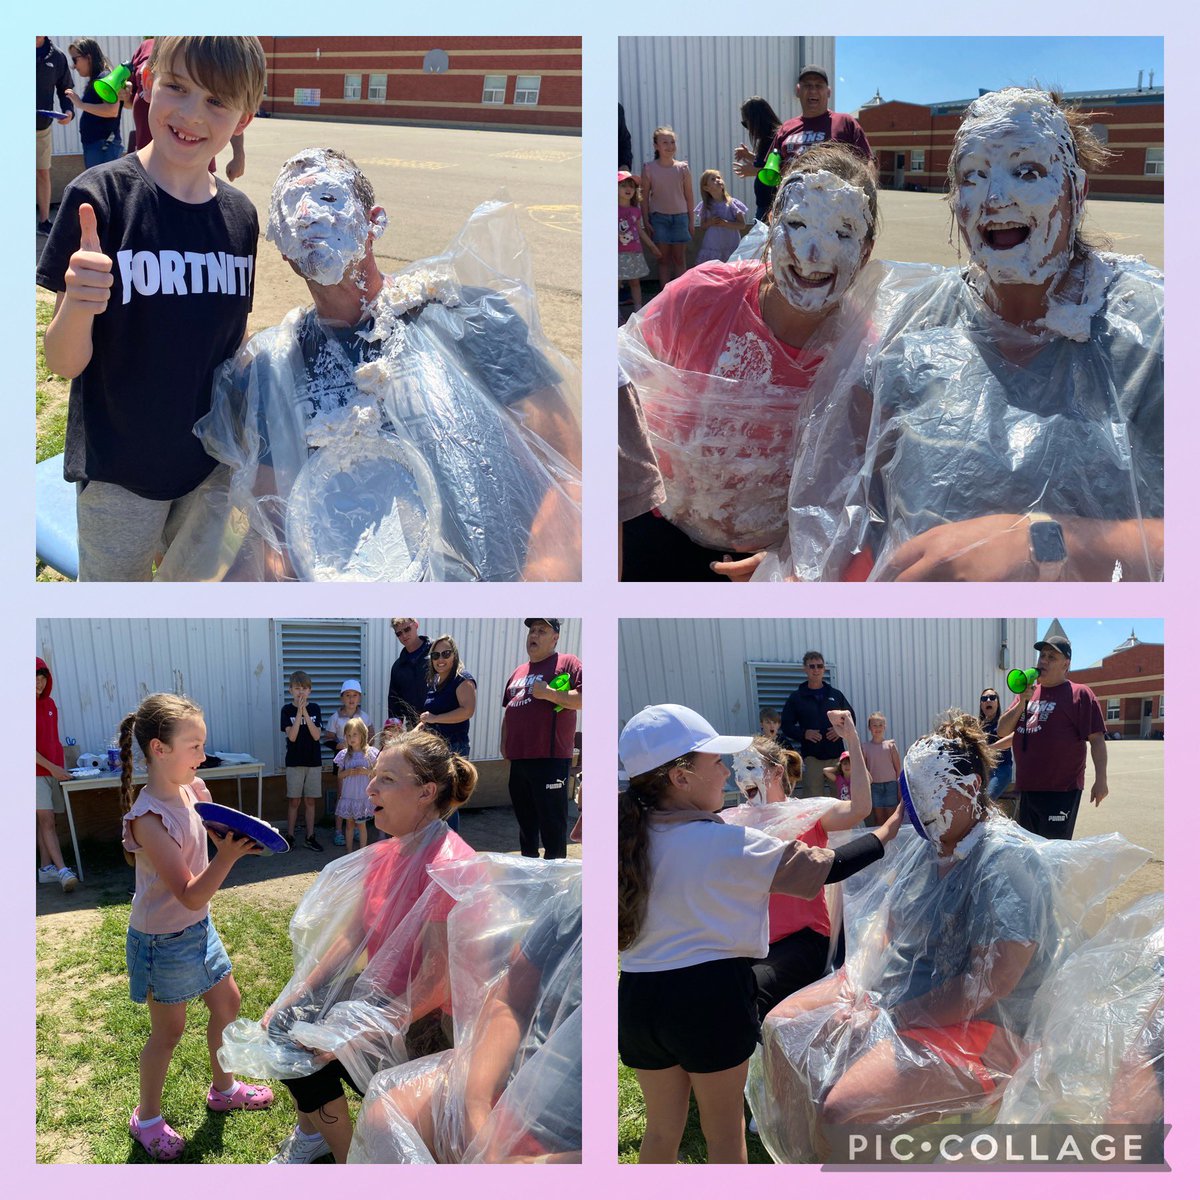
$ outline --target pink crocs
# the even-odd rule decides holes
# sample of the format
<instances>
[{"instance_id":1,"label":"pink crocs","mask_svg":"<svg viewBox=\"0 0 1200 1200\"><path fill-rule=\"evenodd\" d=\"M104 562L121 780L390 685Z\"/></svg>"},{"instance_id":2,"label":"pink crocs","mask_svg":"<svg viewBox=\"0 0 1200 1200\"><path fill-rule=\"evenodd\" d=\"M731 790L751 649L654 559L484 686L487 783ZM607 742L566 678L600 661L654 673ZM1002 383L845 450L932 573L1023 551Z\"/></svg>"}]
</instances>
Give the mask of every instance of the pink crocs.
<instances>
[{"instance_id":1,"label":"pink crocs","mask_svg":"<svg viewBox=\"0 0 1200 1200\"><path fill-rule=\"evenodd\" d=\"M129 1129L131 1137L141 1145L151 1159L156 1162L171 1162L180 1158L185 1148L185 1139L163 1120L154 1123L145 1128L140 1127L138 1119L139 1110L136 1106L130 1118Z\"/></svg>"},{"instance_id":2,"label":"pink crocs","mask_svg":"<svg viewBox=\"0 0 1200 1200\"><path fill-rule=\"evenodd\" d=\"M274 1095L272 1089L262 1085L250 1085L242 1081L236 1081L233 1093L227 1096L211 1085L206 1100L207 1107L212 1111L223 1112L242 1109L247 1110L259 1110L268 1108L273 1103Z\"/></svg>"}]
</instances>

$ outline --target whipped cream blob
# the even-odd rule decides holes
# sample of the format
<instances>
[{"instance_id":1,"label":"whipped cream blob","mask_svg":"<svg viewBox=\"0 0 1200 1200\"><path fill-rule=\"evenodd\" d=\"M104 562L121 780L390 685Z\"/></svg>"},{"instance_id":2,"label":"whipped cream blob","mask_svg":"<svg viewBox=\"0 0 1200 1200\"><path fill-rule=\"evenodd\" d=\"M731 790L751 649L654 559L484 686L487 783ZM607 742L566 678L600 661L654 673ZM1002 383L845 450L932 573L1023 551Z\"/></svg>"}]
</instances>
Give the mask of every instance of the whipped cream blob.
<instances>
[{"instance_id":1,"label":"whipped cream blob","mask_svg":"<svg viewBox=\"0 0 1200 1200\"><path fill-rule=\"evenodd\" d=\"M993 284L1040 284L1059 277L1069 265L1081 216L1086 174L1079 165L1074 137L1063 113L1047 93L1031 89L1011 88L981 96L966 109L952 151L955 215L972 260Z\"/></svg>"},{"instance_id":2,"label":"whipped cream blob","mask_svg":"<svg viewBox=\"0 0 1200 1200\"><path fill-rule=\"evenodd\" d=\"M732 756L733 773L736 785L749 804L756 805L766 805L765 761L757 750L750 748L738 752Z\"/></svg>"},{"instance_id":3,"label":"whipped cream blob","mask_svg":"<svg viewBox=\"0 0 1200 1200\"><path fill-rule=\"evenodd\" d=\"M768 235L770 263L775 284L788 303L797 310L813 313L835 306L853 280L861 265L871 223L868 197L864 191L826 170L792 176L781 188Z\"/></svg>"},{"instance_id":4,"label":"whipped cream blob","mask_svg":"<svg viewBox=\"0 0 1200 1200\"><path fill-rule=\"evenodd\" d=\"M387 226L384 213L373 223L354 190L354 174L346 164L319 148L310 148L300 152L284 164L271 193L266 238L310 280L325 287L339 283L365 255L369 236L379 237Z\"/></svg>"},{"instance_id":5,"label":"whipped cream blob","mask_svg":"<svg viewBox=\"0 0 1200 1200\"><path fill-rule=\"evenodd\" d=\"M936 843L949 828L954 815L945 808L946 798L950 791L956 791L971 800L973 814L980 818L984 815L978 798L982 782L978 773L963 774L960 766L962 754L957 742L938 736L929 736L916 741L906 752L903 767L909 796L917 816L930 839Z\"/></svg>"}]
</instances>

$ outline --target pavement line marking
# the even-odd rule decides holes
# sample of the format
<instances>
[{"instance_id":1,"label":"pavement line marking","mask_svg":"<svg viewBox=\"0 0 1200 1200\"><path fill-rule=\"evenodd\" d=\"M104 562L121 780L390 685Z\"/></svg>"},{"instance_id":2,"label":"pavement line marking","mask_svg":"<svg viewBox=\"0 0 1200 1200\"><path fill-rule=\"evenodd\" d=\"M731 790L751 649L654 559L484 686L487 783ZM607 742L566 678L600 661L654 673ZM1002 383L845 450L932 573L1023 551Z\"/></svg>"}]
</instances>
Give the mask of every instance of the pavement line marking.
<instances>
[{"instance_id":1,"label":"pavement line marking","mask_svg":"<svg viewBox=\"0 0 1200 1200\"><path fill-rule=\"evenodd\" d=\"M494 158L521 161L531 161L553 163L559 163L581 158L581 152L572 150L548 150L533 148L528 148L496 153L488 156Z\"/></svg>"},{"instance_id":2,"label":"pavement line marking","mask_svg":"<svg viewBox=\"0 0 1200 1200\"><path fill-rule=\"evenodd\" d=\"M454 166L456 164L446 162L389 158L357 158L357 163L361 166L369 165L417 170L428 170L432 171L446 169Z\"/></svg>"},{"instance_id":3,"label":"pavement line marking","mask_svg":"<svg viewBox=\"0 0 1200 1200\"><path fill-rule=\"evenodd\" d=\"M580 205L535 205L525 207L525 211L534 221L547 227L571 234L581 233L582 221L582 211Z\"/></svg>"}]
</instances>

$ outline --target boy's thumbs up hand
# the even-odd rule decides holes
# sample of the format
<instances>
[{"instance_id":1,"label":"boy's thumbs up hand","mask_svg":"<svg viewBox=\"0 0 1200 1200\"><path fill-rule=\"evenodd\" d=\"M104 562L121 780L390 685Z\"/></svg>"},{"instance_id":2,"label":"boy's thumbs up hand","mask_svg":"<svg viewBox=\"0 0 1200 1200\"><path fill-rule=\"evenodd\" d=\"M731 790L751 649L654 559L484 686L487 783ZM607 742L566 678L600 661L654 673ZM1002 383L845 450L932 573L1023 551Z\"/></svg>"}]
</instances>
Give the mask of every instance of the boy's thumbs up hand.
<instances>
[{"instance_id":1,"label":"boy's thumbs up hand","mask_svg":"<svg viewBox=\"0 0 1200 1200\"><path fill-rule=\"evenodd\" d=\"M112 259L102 251L98 234L95 213L90 203L82 203L79 209L80 247L71 257L65 276L65 294L66 300L97 315L105 311L113 285Z\"/></svg>"}]
</instances>

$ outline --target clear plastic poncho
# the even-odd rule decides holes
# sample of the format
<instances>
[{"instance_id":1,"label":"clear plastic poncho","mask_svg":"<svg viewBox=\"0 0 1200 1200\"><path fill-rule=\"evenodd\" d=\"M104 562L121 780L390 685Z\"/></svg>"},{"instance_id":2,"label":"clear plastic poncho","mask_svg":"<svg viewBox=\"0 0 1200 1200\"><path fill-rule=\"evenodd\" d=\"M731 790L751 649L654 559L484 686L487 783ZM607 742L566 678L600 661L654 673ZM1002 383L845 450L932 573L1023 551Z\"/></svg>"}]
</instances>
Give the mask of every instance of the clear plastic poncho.
<instances>
[{"instance_id":1,"label":"clear plastic poncho","mask_svg":"<svg viewBox=\"0 0 1200 1200\"><path fill-rule=\"evenodd\" d=\"M450 1007L450 981L445 930L454 899L430 878L430 870L460 861L469 874L474 853L443 821L435 821L415 833L378 842L328 865L299 903L290 924L294 972L262 1022L241 1017L226 1028L219 1058L225 1069L259 1078L294 1079L314 1073L332 1053L363 1090L377 1071L408 1059L405 1037L414 1019Z\"/></svg>"},{"instance_id":2,"label":"clear plastic poncho","mask_svg":"<svg viewBox=\"0 0 1200 1200\"><path fill-rule=\"evenodd\" d=\"M577 368L549 344L540 327L528 254L511 204L490 203L478 207L446 252L390 276L356 328L320 321L311 306L292 311L279 326L257 334L214 378L212 409L195 427L207 450L222 465L210 498L176 537L157 575L158 579L289 579L362 581L579 579L580 475L563 455L578 436L580 388Z\"/></svg>"},{"instance_id":3,"label":"clear plastic poncho","mask_svg":"<svg viewBox=\"0 0 1200 1200\"><path fill-rule=\"evenodd\" d=\"M1162 1092L1164 989L1164 927L1162 893L1144 897L1116 916L1065 961L1052 986L1043 988L1035 999L1028 1032L1037 1047L1014 1073L996 1117L996 1122L1082 1125L1124 1122L1140 1124L1162 1119Z\"/></svg>"},{"instance_id":4,"label":"clear plastic poncho","mask_svg":"<svg viewBox=\"0 0 1200 1200\"><path fill-rule=\"evenodd\" d=\"M581 990L582 986L581 863L564 860L535 860L506 855L479 855L469 863L435 868L431 873L456 901L448 922L451 985L454 1021L454 1049L377 1074L364 1098L348 1161L378 1163L509 1161L578 1156L581 1145Z\"/></svg>"},{"instance_id":5,"label":"clear plastic poncho","mask_svg":"<svg viewBox=\"0 0 1200 1200\"><path fill-rule=\"evenodd\" d=\"M877 1062L894 1060L896 1099L878 1101L879 1111L840 1110L841 1120L892 1131L984 1109L998 1100L1014 1067L1028 1054L1032 1007L1041 988L1054 989L1067 957L1103 925L1107 896L1149 858L1148 853L1115 834L1069 842L1040 840L1005 818L988 817L963 838L949 860L939 860L936 847L905 825L881 863L843 883L846 965L779 1004L763 1023L761 1049L752 1057L747 1095L766 1147L777 1162L826 1161L830 1151L824 1111L839 1101L838 1085L854 1073L860 1082ZM1029 961L1013 978L1014 947Z\"/></svg>"},{"instance_id":6,"label":"clear plastic poncho","mask_svg":"<svg viewBox=\"0 0 1200 1200\"><path fill-rule=\"evenodd\" d=\"M858 347L866 335L880 270L869 262L809 342L794 356L787 353L762 324L755 295L765 267L752 260L694 267L621 327L618 343L618 360L637 388L667 496L659 511L695 542L715 549L748 552L778 546L786 536L788 487L792 475L796 435L823 407L812 382L823 361L836 346Z\"/></svg>"},{"instance_id":7,"label":"clear plastic poncho","mask_svg":"<svg viewBox=\"0 0 1200 1200\"><path fill-rule=\"evenodd\" d=\"M807 833L839 802L829 797L796 797L777 803L742 803L734 807L723 809L719 814L722 821L727 824L754 828L784 841L797 840Z\"/></svg>"},{"instance_id":8,"label":"clear plastic poncho","mask_svg":"<svg viewBox=\"0 0 1200 1200\"><path fill-rule=\"evenodd\" d=\"M1033 331L1008 325L981 301L979 273L891 263L878 289L873 320L879 336L832 352L813 384L825 408L801 430L789 494L788 536L780 558L763 564L754 578L844 579L856 553L862 577L892 578L896 553L928 529L997 514L1081 518L1096 522L1131 522L1136 535L1121 542L1137 550L1124 561L1104 559L1103 579L1119 578L1131 569L1156 578L1155 537L1146 524L1163 517L1163 275L1138 259L1090 252L1073 265L1047 315ZM965 542L979 548L997 533L979 531Z\"/></svg>"}]
</instances>

